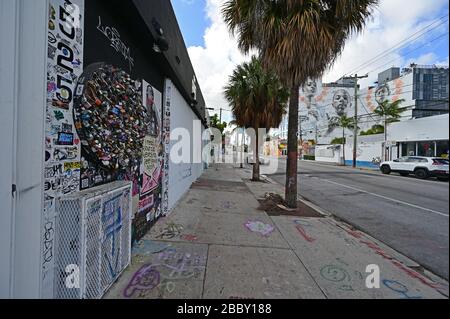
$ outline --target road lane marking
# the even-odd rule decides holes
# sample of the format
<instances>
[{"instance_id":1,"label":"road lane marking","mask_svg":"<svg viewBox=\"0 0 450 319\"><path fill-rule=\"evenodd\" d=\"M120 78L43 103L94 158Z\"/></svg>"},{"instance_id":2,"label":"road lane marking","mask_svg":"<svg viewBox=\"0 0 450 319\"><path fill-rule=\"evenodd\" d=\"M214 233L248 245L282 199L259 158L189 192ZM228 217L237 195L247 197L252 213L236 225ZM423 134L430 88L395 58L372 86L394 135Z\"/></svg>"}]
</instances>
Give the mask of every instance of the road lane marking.
<instances>
[{"instance_id":1,"label":"road lane marking","mask_svg":"<svg viewBox=\"0 0 450 319\"><path fill-rule=\"evenodd\" d=\"M355 169L349 166L343 166L324 164L318 163L320 162L298 160L300 162L310 164L313 166L316 166L330 168L334 168L342 171L343 170L349 171L358 172L362 173L362 175L375 177L386 178L390 178L402 181L414 183L414 182L421 183L428 183L441 186L447 185L448 187L449 183L440 181L430 180L417 179L412 176L405 177L398 175L389 175L381 174L380 170L372 169L374 170L367 169L363 169L357 168Z\"/></svg>"},{"instance_id":2,"label":"road lane marking","mask_svg":"<svg viewBox=\"0 0 450 319\"><path fill-rule=\"evenodd\" d=\"M408 206L426 211L443 216L449 218L449 215L441 212L430 209L416 205L402 201L398 200L388 197L374 193L370 192L357 188L349 186L329 180L325 179L320 179L322 180L333 184L360 192L384 199L397 203Z\"/></svg>"}]
</instances>

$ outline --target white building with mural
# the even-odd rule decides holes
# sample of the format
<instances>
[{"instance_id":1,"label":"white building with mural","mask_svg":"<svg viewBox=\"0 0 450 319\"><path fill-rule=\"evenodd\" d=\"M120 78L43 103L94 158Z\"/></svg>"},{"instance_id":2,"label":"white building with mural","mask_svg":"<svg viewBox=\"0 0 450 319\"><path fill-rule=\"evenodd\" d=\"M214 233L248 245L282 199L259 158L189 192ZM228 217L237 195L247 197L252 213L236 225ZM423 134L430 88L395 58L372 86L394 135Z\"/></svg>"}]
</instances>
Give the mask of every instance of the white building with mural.
<instances>
[{"instance_id":1,"label":"white building with mural","mask_svg":"<svg viewBox=\"0 0 450 319\"><path fill-rule=\"evenodd\" d=\"M427 66L412 65L402 70L398 68L391 68L379 74L376 86L355 90L354 80L348 79L342 79L334 83L323 83L319 80L309 82L300 89L298 137L303 140L304 144L313 142L318 145L328 145L336 138L341 138L344 132L348 146L352 145L354 133L352 130L330 129L330 121L341 115L355 117L355 104L357 103L358 120L359 132L370 130L374 125L382 125L384 121L373 112L380 104L387 100L391 101L404 100L400 107L406 108L398 121L402 122L431 117L423 122L426 127L422 128L429 131L430 141L437 140L434 133L435 127L442 127L442 122L438 123L439 115L448 114L449 110L449 67ZM284 146L287 140L288 122L286 116L278 129L272 131L270 136ZM374 141L375 137L362 137L358 140L362 143L366 140ZM372 155L372 151L364 159L364 163ZM380 157L383 152L381 147L378 155L373 157ZM414 130L414 126L409 125L410 130ZM413 148L412 144L404 147ZM382 141L384 144L384 136L381 136Z\"/></svg>"}]
</instances>

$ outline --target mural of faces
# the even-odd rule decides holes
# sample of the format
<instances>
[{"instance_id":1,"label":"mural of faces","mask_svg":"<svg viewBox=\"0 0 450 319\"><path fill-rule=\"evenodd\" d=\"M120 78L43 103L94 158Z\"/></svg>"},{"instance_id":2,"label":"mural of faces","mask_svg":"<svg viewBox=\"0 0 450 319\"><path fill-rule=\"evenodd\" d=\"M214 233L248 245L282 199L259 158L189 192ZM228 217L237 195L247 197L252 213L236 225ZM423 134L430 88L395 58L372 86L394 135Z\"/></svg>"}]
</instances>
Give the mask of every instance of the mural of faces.
<instances>
[{"instance_id":1,"label":"mural of faces","mask_svg":"<svg viewBox=\"0 0 450 319\"><path fill-rule=\"evenodd\" d=\"M346 114L346 110L351 106L351 99L350 95L347 90L342 89L338 89L333 96L332 105L336 111L337 115L340 116Z\"/></svg>"},{"instance_id":2,"label":"mural of faces","mask_svg":"<svg viewBox=\"0 0 450 319\"><path fill-rule=\"evenodd\" d=\"M375 99L379 105L380 104L381 104L387 100L388 100L389 97L391 93L390 94L390 89L388 85L386 84L384 84L377 88L376 92L375 93Z\"/></svg>"},{"instance_id":3,"label":"mural of faces","mask_svg":"<svg viewBox=\"0 0 450 319\"><path fill-rule=\"evenodd\" d=\"M317 84L316 82L312 80L308 80L304 86L303 87L303 92L308 96L314 96L317 92Z\"/></svg>"}]
</instances>

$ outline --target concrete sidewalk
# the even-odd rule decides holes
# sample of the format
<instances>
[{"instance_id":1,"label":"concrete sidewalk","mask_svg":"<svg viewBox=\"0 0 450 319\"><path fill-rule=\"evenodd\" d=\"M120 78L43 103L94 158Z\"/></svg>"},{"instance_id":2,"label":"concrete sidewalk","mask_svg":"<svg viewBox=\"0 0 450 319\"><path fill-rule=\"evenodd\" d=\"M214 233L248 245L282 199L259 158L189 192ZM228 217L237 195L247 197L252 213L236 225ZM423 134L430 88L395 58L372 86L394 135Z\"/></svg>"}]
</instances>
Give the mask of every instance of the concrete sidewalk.
<instances>
[{"instance_id":1,"label":"concrete sidewalk","mask_svg":"<svg viewBox=\"0 0 450 319\"><path fill-rule=\"evenodd\" d=\"M394 299L417 298L448 298L448 283L430 274L419 272L419 265L382 244L364 233L353 230L347 225L327 216L320 218L302 218L290 216L270 216L265 212L257 210L258 200L268 192L283 193L282 187L269 181L258 183L249 182L250 170L241 170L225 164L207 170L200 180L195 183L170 216L159 221L133 251L132 264L108 293L106 298L235 299L252 299L275 298L291 299L356 298L385 298ZM380 271L380 289L366 289L366 267L371 264L379 265Z\"/></svg>"}]
</instances>

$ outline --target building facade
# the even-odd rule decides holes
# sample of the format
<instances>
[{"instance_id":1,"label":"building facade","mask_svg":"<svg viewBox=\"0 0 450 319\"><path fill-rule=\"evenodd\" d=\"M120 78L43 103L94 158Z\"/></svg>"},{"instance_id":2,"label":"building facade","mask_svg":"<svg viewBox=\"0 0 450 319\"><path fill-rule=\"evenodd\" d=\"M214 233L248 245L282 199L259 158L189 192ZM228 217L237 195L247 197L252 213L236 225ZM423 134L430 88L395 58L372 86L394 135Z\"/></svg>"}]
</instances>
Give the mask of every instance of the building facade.
<instances>
[{"instance_id":1,"label":"building facade","mask_svg":"<svg viewBox=\"0 0 450 319\"><path fill-rule=\"evenodd\" d=\"M400 121L406 121L449 113L449 71L448 67L428 66L421 66L413 64L409 67L402 69L394 67L382 72L378 76L378 81L375 86L357 90L358 116L359 132L366 131L377 125L383 125L383 120L373 113L381 103L387 100L392 101L403 100L401 107L406 109L401 115ZM334 83L323 83L319 81L310 80L300 89L298 137L302 140L312 142L319 145L328 145L335 139L345 136L348 143L352 142L354 133L352 130L330 129L330 123L333 119L342 115L353 118L355 114L355 82L350 78L344 78ZM284 141L287 137L288 123L286 116L277 130L272 130L272 138Z\"/></svg>"},{"instance_id":2,"label":"building facade","mask_svg":"<svg viewBox=\"0 0 450 319\"><path fill-rule=\"evenodd\" d=\"M202 172L205 166L199 154L204 144L203 133L207 127L205 103L170 1L162 0L100 1L64 0L31 1L27 0L1 0L0 38L3 44L0 59L1 75L0 126L3 151L0 157L0 197L4 204L0 220L0 250L3 255L0 262L0 296L19 298L55 298L55 284L60 278L56 264L59 259L58 238L74 235L62 232L59 201L80 194L94 194L100 189L122 181L130 185L131 243L141 239L159 218L167 215ZM104 244L112 244L112 256L105 257L112 275L116 275L112 259L117 257L114 247L115 233L121 229L124 216L116 204L109 204L114 213L103 218L113 218L104 235ZM187 160L174 163L170 156L171 148L186 143ZM190 134L190 140L180 140L171 133L180 128ZM195 154L193 144L200 148Z\"/></svg>"}]
</instances>

